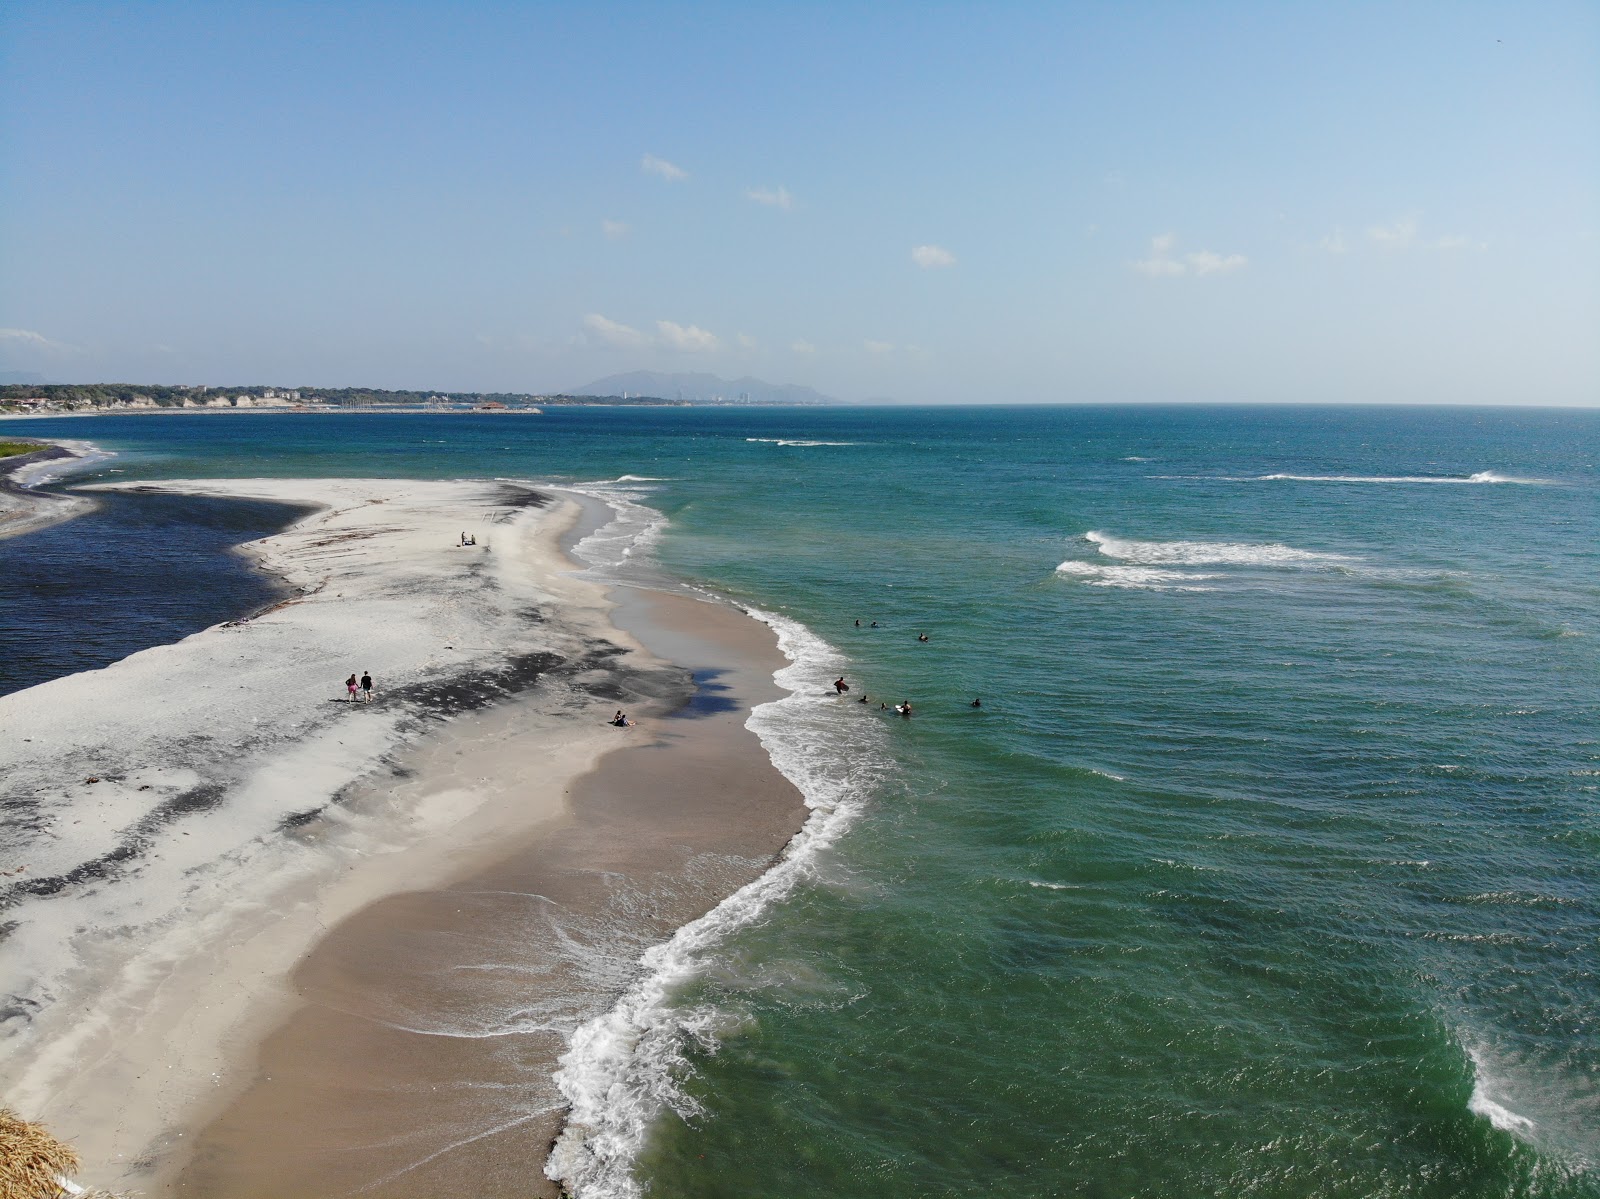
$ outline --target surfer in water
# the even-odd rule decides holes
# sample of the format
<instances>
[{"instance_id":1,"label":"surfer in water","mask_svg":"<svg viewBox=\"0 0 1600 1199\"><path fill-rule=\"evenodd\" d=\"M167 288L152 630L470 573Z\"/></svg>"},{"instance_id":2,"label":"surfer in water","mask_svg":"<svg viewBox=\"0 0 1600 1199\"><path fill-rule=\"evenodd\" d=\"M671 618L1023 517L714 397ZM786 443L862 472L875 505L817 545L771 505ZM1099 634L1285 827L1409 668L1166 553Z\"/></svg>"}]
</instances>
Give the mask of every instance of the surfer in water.
<instances>
[{"instance_id":1,"label":"surfer in water","mask_svg":"<svg viewBox=\"0 0 1600 1199\"><path fill-rule=\"evenodd\" d=\"M910 719L913 714L913 708L910 701L906 700L896 707L896 711L905 719Z\"/></svg>"},{"instance_id":2,"label":"surfer in water","mask_svg":"<svg viewBox=\"0 0 1600 1199\"><path fill-rule=\"evenodd\" d=\"M849 686L845 681L844 677L840 676L833 684L836 694L842 695L849 690Z\"/></svg>"}]
</instances>

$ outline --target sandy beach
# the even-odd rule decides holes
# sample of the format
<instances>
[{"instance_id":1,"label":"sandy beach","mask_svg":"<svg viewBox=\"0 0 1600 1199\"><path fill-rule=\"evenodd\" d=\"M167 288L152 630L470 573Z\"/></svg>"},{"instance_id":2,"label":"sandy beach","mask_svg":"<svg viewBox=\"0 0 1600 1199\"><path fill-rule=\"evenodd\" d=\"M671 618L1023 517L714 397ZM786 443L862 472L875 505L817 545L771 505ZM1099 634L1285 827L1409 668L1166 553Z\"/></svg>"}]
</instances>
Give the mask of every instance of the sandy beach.
<instances>
[{"instance_id":1,"label":"sandy beach","mask_svg":"<svg viewBox=\"0 0 1600 1199\"><path fill-rule=\"evenodd\" d=\"M66 471L98 456L98 451L90 443L79 441L58 441L53 443L39 443L38 451L0 459L0 538L18 536L80 515L91 507L93 501L81 495L65 495L37 491L38 485L52 480Z\"/></svg>"},{"instance_id":2,"label":"sandy beach","mask_svg":"<svg viewBox=\"0 0 1600 1199\"><path fill-rule=\"evenodd\" d=\"M565 1107L552 1075L574 1029L603 1012L637 974L640 954L765 870L805 817L803 803L744 726L751 707L780 697L771 674L784 663L769 629L732 608L679 596L606 588L577 574L561 548L592 519L576 499L513 484L338 480L210 480L117 486L275 500L316 509L285 532L246 548L290 590L285 601L251 618L0 699L6 804L29 811L23 844L7 847L0 890L13 921L0 989L0 1079L6 1101L76 1144L87 1163L81 1181L154 1195L438 1195L467 1175L477 1195L554 1193L541 1168ZM343 678L369 668L377 678L374 703L345 703ZM604 723L619 706L639 720L626 730Z\"/></svg>"}]
</instances>

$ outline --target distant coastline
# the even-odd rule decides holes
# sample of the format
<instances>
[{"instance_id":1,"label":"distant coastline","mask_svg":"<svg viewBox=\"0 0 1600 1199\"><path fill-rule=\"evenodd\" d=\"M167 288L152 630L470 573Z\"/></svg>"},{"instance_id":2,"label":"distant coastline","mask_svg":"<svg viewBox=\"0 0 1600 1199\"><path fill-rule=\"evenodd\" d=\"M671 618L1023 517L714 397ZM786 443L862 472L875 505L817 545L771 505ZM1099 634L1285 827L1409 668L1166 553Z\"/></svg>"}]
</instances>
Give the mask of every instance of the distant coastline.
<instances>
[{"instance_id":1,"label":"distant coastline","mask_svg":"<svg viewBox=\"0 0 1600 1199\"><path fill-rule=\"evenodd\" d=\"M725 395L721 392L684 394L680 387L672 398L623 390L619 394L569 393L444 392L366 388L284 388L262 385L237 386L124 384L0 384L0 416L88 415L107 412L236 411L360 411L495 412L537 414L547 406L769 406L791 404L824 404L832 401L815 393L798 398L790 388L770 397L746 390Z\"/></svg>"}]
</instances>

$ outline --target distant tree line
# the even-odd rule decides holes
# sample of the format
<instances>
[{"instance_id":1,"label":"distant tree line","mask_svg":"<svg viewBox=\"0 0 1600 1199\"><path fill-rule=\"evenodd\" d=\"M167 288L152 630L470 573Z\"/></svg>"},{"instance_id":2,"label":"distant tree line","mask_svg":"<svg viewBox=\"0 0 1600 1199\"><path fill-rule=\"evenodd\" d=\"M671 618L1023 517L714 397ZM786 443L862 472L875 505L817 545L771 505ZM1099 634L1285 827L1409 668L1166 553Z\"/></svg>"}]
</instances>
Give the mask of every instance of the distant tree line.
<instances>
[{"instance_id":1,"label":"distant tree line","mask_svg":"<svg viewBox=\"0 0 1600 1199\"><path fill-rule=\"evenodd\" d=\"M473 404L500 403L508 406L577 404L664 405L678 402L654 397L589 396L558 394L444 392L363 388L282 388L259 385L206 387L136 384L0 384L0 405L14 404L23 399L42 398L61 408L90 408L148 400L159 407L183 407L186 401L198 406L216 398L246 396L256 399L267 398L269 392L282 399L286 392L297 392L294 402L356 407L418 405L429 403Z\"/></svg>"}]
</instances>

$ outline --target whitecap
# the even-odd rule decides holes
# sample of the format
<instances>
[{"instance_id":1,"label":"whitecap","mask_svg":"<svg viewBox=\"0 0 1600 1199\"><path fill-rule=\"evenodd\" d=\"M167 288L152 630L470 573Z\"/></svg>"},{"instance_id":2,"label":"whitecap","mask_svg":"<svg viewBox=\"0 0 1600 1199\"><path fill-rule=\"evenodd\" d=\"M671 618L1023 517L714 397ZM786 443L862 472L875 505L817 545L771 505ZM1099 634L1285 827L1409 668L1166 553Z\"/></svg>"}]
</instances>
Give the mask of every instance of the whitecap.
<instances>
[{"instance_id":1,"label":"whitecap","mask_svg":"<svg viewBox=\"0 0 1600 1199\"><path fill-rule=\"evenodd\" d=\"M1212 588L1196 585L1205 580L1215 578L1214 574L1170 570L1151 567L1107 565L1077 560L1065 560L1055 568L1057 573L1074 577L1092 586L1147 590L1174 591L1206 591Z\"/></svg>"},{"instance_id":2,"label":"whitecap","mask_svg":"<svg viewBox=\"0 0 1600 1199\"><path fill-rule=\"evenodd\" d=\"M1141 565L1156 566L1185 566L1218 565L1314 567L1335 565L1354 561L1351 557L1341 554L1304 550L1277 543L1259 543L1184 541L1155 542L1118 538L1096 531L1090 531L1083 536L1106 556Z\"/></svg>"},{"instance_id":3,"label":"whitecap","mask_svg":"<svg viewBox=\"0 0 1600 1199\"><path fill-rule=\"evenodd\" d=\"M1550 480L1509 476L1490 471L1480 471L1467 476L1387 475L1306 475L1287 473L1278 473L1230 479L1224 481L1282 481L1383 484L1497 484L1546 485Z\"/></svg>"},{"instance_id":4,"label":"whitecap","mask_svg":"<svg viewBox=\"0 0 1600 1199\"><path fill-rule=\"evenodd\" d=\"M751 443L761 443L789 447L855 446L861 443L854 442L771 438L747 437L745 441Z\"/></svg>"},{"instance_id":5,"label":"whitecap","mask_svg":"<svg viewBox=\"0 0 1600 1199\"><path fill-rule=\"evenodd\" d=\"M700 1109L678 1082L688 1065L685 1051L690 1043L712 1051L727 1016L710 1006L687 1008L673 1003L672 994L683 981L707 969L726 936L754 922L804 880L815 876L820 858L854 820L888 760L878 722L852 720L824 697L824 684L844 668L843 655L805 627L784 617L753 610L749 614L772 627L790 664L774 677L790 695L754 709L748 721L776 767L798 787L812 813L774 868L721 902L716 908L644 953L637 978L610 1011L578 1028L554 1078L570 1104L568 1119L546 1163L546 1176L588 1199L632 1199L643 1194L631 1168L656 1116L667 1108L689 1117Z\"/></svg>"}]
</instances>

